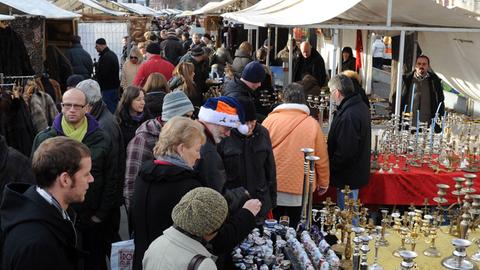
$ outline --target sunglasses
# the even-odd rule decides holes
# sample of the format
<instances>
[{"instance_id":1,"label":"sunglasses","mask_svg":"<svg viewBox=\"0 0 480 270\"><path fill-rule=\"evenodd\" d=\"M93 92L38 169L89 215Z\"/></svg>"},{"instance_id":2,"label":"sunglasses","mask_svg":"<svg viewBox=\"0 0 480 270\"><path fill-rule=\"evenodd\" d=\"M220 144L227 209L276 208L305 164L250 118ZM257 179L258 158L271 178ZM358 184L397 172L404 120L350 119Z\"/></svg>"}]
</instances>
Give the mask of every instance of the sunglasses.
<instances>
[{"instance_id":1,"label":"sunglasses","mask_svg":"<svg viewBox=\"0 0 480 270\"><path fill-rule=\"evenodd\" d=\"M138 60L138 57L132 57L131 55L130 59L134 59Z\"/></svg>"}]
</instances>

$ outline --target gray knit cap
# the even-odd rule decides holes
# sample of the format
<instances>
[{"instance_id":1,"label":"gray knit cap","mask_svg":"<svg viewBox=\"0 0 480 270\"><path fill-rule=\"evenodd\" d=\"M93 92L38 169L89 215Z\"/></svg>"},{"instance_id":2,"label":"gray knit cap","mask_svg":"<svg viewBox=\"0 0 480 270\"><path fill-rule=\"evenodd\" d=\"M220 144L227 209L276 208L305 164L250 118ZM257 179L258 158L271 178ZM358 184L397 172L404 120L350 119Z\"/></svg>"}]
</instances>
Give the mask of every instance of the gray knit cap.
<instances>
[{"instance_id":1,"label":"gray knit cap","mask_svg":"<svg viewBox=\"0 0 480 270\"><path fill-rule=\"evenodd\" d=\"M167 121L176 116L182 116L190 112L194 111L193 105L185 93L181 91L176 90L166 94L163 100L162 115L162 120Z\"/></svg>"},{"instance_id":2,"label":"gray knit cap","mask_svg":"<svg viewBox=\"0 0 480 270\"><path fill-rule=\"evenodd\" d=\"M227 216L228 210L227 202L221 194L210 188L200 187L192 190L185 194L180 201L174 208L172 212L172 219L174 224L189 233L196 236L201 237L208 235L219 229L224 222Z\"/></svg>"}]
</instances>

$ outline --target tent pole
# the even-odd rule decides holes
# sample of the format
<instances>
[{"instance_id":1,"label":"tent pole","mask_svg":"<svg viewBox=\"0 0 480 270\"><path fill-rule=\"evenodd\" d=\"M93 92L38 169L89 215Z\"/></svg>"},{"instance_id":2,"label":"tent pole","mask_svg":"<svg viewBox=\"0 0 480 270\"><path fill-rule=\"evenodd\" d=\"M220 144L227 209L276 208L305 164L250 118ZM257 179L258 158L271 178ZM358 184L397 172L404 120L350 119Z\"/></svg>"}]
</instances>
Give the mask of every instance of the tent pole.
<instances>
[{"instance_id":1,"label":"tent pole","mask_svg":"<svg viewBox=\"0 0 480 270\"><path fill-rule=\"evenodd\" d=\"M267 68L270 64L271 58L270 60L271 43L271 29L269 26L267 29L267 47L266 64Z\"/></svg>"},{"instance_id":2,"label":"tent pole","mask_svg":"<svg viewBox=\"0 0 480 270\"><path fill-rule=\"evenodd\" d=\"M413 47L412 62L412 66L413 64L412 71L414 68L416 63L416 59L418 51L418 32L414 32L413 34L414 42Z\"/></svg>"},{"instance_id":3,"label":"tent pole","mask_svg":"<svg viewBox=\"0 0 480 270\"><path fill-rule=\"evenodd\" d=\"M275 51L274 55L276 56L278 52L278 27L275 27L275 39L274 43L275 41L274 45L275 43L274 48L274 53Z\"/></svg>"},{"instance_id":4,"label":"tent pole","mask_svg":"<svg viewBox=\"0 0 480 270\"><path fill-rule=\"evenodd\" d=\"M290 26L288 34L288 45L289 51L288 70L288 83L292 83L293 77L292 79L293 67L293 48L292 44L293 36L293 30Z\"/></svg>"},{"instance_id":5,"label":"tent pole","mask_svg":"<svg viewBox=\"0 0 480 270\"><path fill-rule=\"evenodd\" d=\"M260 27L258 26L255 31L256 34L255 41L256 44L255 45L256 50L255 51L260 48L259 43L259 35Z\"/></svg>"},{"instance_id":6,"label":"tent pole","mask_svg":"<svg viewBox=\"0 0 480 270\"><path fill-rule=\"evenodd\" d=\"M401 112L400 106L401 96L403 71L404 54L405 46L405 31L401 31L400 44L399 59L398 63L397 80L396 94L395 107L395 115L398 116L400 115L400 110Z\"/></svg>"},{"instance_id":7,"label":"tent pole","mask_svg":"<svg viewBox=\"0 0 480 270\"><path fill-rule=\"evenodd\" d=\"M387 20L386 25L387 27L391 27L392 16L392 12L393 0L388 0L387 15Z\"/></svg>"},{"instance_id":8,"label":"tent pole","mask_svg":"<svg viewBox=\"0 0 480 270\"><path fill-rule=\"evenodd\" d=\"M334 49L332 62L333 66L331 74L331 77L335 76L337 73L337 68L336 68L338 64L337 63L339 40L339 31L338 29L334 29L333 37L333 41ZM333 118L333 111L334 107L333 102L330 102L329 107L329 120L328 124L329 128L330 128Z\"/></svg>"},{"instance_id":9,"label":"tent pole","mask_svg":"<svg viewBox=\"0 0 480 270\"><path fill-rule=\"evenodd\" d=\"M337 74L339 74L343 72L342 67L343 57L341 52L343 48L343 37L344 31L340 29L338 31L338 45L336 49L336 54L338 58L337 64L336 66L337 70Z\"/></svg>"},{"instance_id":10,"label":"tent pole","mask_svg":"<svg viewBox=\"0 0 480 270\"><path fill-rule=\"evenodd\" d=\"M373 42L372 33L369 31L367 31L366 54L365 65L364 72L366 77L365 80L365 91L367 95L372 93L373 65L372 52Z\"/></svg>"},{"instance_id":11,"label":"tent pole","mask_svg":"<svg viewBox=\"0 0 480 270\"><path fill-rule=\"evenodd\" d=\"M247 32L247 37L248 35L247 39L248 43L252 44L252 29L248 29Z\"/></svg>"}]
</instances>

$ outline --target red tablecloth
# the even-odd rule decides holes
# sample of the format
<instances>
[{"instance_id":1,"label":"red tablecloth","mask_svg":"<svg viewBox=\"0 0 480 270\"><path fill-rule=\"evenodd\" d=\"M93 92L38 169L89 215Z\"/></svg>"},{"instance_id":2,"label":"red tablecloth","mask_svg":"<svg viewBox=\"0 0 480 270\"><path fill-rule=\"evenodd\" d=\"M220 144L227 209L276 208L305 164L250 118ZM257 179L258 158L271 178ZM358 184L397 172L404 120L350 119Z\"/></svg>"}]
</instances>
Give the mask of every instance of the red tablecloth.
<instances>
[{"instance_id":1,"label":"red tablecloth","mask_svg":"<svg viewBox=\"0 0 480 270\"><path fill-rule=\"evenodd\" d=\"M393 173L372 173L368 185L360 189L359 197L362 204L381 205L409 205L412 203L416 205L422 205L427 197L430 205L438 204L432 200L437 196L438 189L436 185L440 183L449 185L450 186L445 197L450 205L457 201L456 196L451 194L454 189L455 183L453 177L462 177L468 172L458 171L449 173L441 172L437 174L430 168L425 165L421 168L409 166L409 171L406 172L401 169L403 165L401 163L398 169L393 169ZM333 202L336 200L335 188L329 188L328 192L322 196L314 198L316 203L320 203L328 196L332 197ZM474 188L479 195L480 193L480 174L476 173L477 177L474 181Z\"/></svg>"}]
</instances>

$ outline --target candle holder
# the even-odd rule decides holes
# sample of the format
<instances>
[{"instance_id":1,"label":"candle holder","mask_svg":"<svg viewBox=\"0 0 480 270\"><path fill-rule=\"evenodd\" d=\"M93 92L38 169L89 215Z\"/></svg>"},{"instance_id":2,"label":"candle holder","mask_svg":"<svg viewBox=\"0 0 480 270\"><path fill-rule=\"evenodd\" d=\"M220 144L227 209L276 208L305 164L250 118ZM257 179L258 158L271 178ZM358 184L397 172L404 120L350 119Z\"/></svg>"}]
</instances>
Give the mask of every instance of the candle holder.
<instances>
[{"instance_id":1,"label":"candle holder","mask_svg":"<svg viewBox=\"0 0 480 270\"><path fill-rule=\"evenodd\" d=\"M441 204L444 204L448 202L448 200L443 197L446 195L446 190L451 187L450 186L445 184L437 184L437 188L439 189L437 193L437 197L434 197L433 200L438 203L438 206L441 207Z\"/></svg>"},{"instance_id":2,"label":"candle holder","mask_svg":"<svg viewBox=\"0 0 480 270\"><path fill-rule=\"evenodd\" d=\"M414 269L416 265L415 261L413 260L417 257L417 253L413 251L403 250L399 252L399 255L402 259L402 261L400 265L400 270L407 270Z\"/></svg>"},{"instance_id":3,"label":"candle holder","mask_svg":"<svg viewBox=\"0 0 480 270\"><path fill-rule=\"evenodd\" d=\"M461 177L454 177L453 179L455 182L455 190L453 191L452 192L453 195L457 196L457 204L461 205L461 201L460 196L466 195L465 194L465 193L463 189L462 190L463 184L466 180L465 178Z\"/></svg>"},{"instance_id":4,"label":"candle holder","mask_svg":"<svg viewBox=\"0 0 480 270\"><path fill-rule=\"evenodd\" d=\"M437 223L436 218L430 215L425 215L426 225L426 230L425 228L426 236L425 234L426 239L425 242L431 245L426 249L424 250L423 254L428 257L440 257L441 255L440 251L436 248L435 243L436 238L438 237L437 230Z\"/></svg>"},{"instance_id":5,"label":"candle holder","mask_svg":"<svg viewBox=\"0 0 480 270\"><path fill-rule=\"evenodd\" d=\"M359 227L354 227L352 230L354 231L355 235L358 235L358 236L355 236L353 240L354 244L354 249L352 263L352 269L360 269L361 255L360 250L360 246L362 242L359 235L364 231L364 229Z\"/></svg>"},{"instance_id":6,"label":"candle holder","mask_svg":"<svg viewBox=\"0 0 480 270\"><path fill-rule=\"evenodd\" d=\"M453 239L451 242L455 249L452 253L452 256L445 258L441 261L441 265L447 269L458 270L456 269L467 270L477 270L478 268L475 263L471 262L467 257L466 249L471 245L471 241L464 239Z\"/></svg>"},{"instance_id":7,"label":"candle holder","mask_svg":"<svg viewBox=\"0 0 480 270\"><path fill-rule=\"evenodd\" d=\"M374 263L368 267L368 270L381 270L385 269L378 263L378 251L381 245L380 241L382 233L382 229L381 225L376 227L377 233L375 237L375 243L374 247L375 247L374 259Z\"/></svg>"},{"instance_id":8,"label":"candle holder","mask_svg":"<svg viewBox=\"0 0 480 270\"><path fill-rule=\"evenodd\" d=\"M388 224L389 223L390 223L389 219L387 218L388 212L388 210L384 209L381 210L382 215L381 226L380 236L378 237L381 238L377 241L379 246L385 247L389 246L389 243L387 239L385 238L386 228Z\"/></svg>"},{"instance_id":9,"label":"candle holder","mask_svg":"<svg viewBox=\"0 0 480 270\"><path fill-rule=\"evenodd\" d=\"M362 240L362 245L360 249L361 253L361 257L360 270L367 270L368 268L368 253L370 250L369 245L370 237L365 235L361 236L360 235L361 242Z\"/></svg>"},{"instance_id":10,"label":"candle holder","mask_svg":"<svg viewBox=\"0 0 480 270\"><path fill-rule=\"evenodd\" d=\"M401 245L400 247L393 251L393 255L397 257L401 257L400 254L401 251L405 251L406 249L405 245L407 236L409 232L407 227L400 227L399 231L400 233Z\"/></svg>"}]
</instances>

